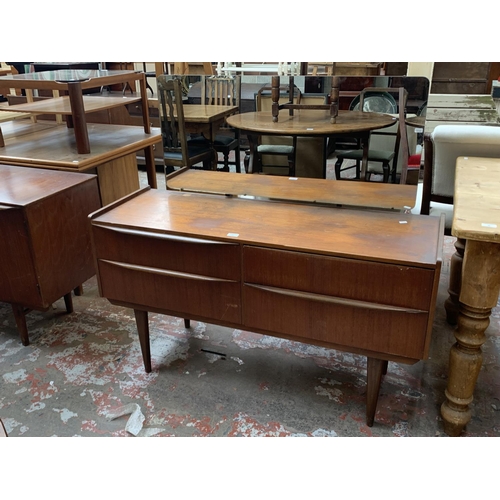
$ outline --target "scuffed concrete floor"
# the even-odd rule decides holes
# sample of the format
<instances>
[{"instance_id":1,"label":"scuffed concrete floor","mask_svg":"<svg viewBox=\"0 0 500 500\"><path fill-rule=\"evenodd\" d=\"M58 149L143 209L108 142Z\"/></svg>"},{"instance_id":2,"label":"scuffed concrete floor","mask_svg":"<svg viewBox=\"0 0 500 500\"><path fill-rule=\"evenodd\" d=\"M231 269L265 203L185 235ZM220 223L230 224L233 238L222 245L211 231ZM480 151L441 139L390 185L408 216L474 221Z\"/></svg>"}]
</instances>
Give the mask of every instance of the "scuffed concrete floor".
<instances>
[{"instance_id":1,"label":"scuffed concrete floor","mask_svg":"<svg viewBox=\"0 0 500 500\"><path fill-rule=\"evenodd\" d=\"M31 312L27 317L31 344L25 347L21 344L10 306L0 303L0 416L10 436L134 436L125 429L130 415L110 419L111 413L129 405L137 405L144 418L134 430L141 436L444 436L439 409L444 397L449 350L454 340L452 327L446 323L443 304L447 296L449 258L454 251L453 238L447 237L429 359L411 366L391 362L382 383L374 425L370 428L365 425L365 397L366 359L360 356L193 321L190 329L185 329L183 319L150 313L150 325L153 372L145 374L132 310L111 305L99 296L95 277L84 283L84 295L73 299L75 312L66 315L62 298L47 313ZM499 306L493 311L483 350L483 364L471 407L473 416L463 436L500 436L500 310ZM164 181L159 173L159 189Z\"/></svg>"}]
</instances>

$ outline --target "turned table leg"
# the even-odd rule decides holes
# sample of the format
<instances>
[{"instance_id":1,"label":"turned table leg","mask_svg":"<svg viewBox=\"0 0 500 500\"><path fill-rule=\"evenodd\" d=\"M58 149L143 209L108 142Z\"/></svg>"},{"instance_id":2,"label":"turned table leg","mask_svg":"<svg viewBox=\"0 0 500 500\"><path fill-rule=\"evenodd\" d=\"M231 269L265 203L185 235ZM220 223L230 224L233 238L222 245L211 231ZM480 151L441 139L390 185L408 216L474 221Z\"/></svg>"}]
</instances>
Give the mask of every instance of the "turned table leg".
<instances>
[{"instance_id":1,"label":"turned table leg","mask_svg":"<svg viewBox=\"0 0 500 500\"><path fill-rule=\"evenodd\" d=\"M448 290L449 296L444 305L446 311L447 321L450 325L456 325L458 320L459 308L459 300L462 276L462 269L465 246L465 240L463 239L457 238L454 244L456 252L452 256L450 262L450 271L449 286Z\"/></svg>"},{"instance_id":2,"label":"turned table leg","mask_svg":"<svg viewBox=\"0 0 500 500\"><path fill-rule=\"evenodd\" d=\"M150 373L152 369L151 366L150 338L149 335L148 312L140 310L134 309L135 318L140 342L142 356L145 369L146 373Z\"/></svg>"},{"instance_id":3,"label":"turned table leg","mask_svg":"<svg viewBox=\"0 0 500 500\"><path fill-rule=\"evenodd\" d=\"M500 244L468 240L465 246L463 264L459 306L458 325L455 333L456 343L451 347L449 362L448 384L445 393L446 398L441 407L441 414L444 420L444 431L451 436L459 436L471 418L471 412L469 406L473 399L473 393L482 363L481 345L486 341L484 331L488 328L491 309L497 304L500 284Z\"/></svg>"}]
</instances>

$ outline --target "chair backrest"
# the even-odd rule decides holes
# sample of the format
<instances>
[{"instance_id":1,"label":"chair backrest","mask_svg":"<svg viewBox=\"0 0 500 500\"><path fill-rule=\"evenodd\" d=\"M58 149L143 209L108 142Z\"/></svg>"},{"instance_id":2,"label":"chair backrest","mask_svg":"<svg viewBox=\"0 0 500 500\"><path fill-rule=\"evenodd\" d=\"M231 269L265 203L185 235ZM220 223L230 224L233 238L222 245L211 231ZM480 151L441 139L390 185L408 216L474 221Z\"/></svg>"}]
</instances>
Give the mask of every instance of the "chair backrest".
<instances>
[{"instance_id":1,"label":"chair backrest","mask_svg":"<svg viewBox=\"0 0 500 500\"><path fill-rule=\"evenodd\" d=\"M352 110L361 109L365 112L375 112L379 113L390 114L398 117L398 122L393 126L387 128L371 131L370 137L380 136L391 137L392 146L389 150L394 150L394 157L393 162L396 167L395 171L400 173L400 183L405 184L407 179L408 161L410 154L410 149L408 138L408 131L406 123L406 109L408 93L404 87L397 88L365 88L359 95L359 100L355 103L356 97L351 104ZM372 144L372 140L370 138L370 149L375 149ZM396 94L397 99L392 95Z\"/></svg>"},{"instance_id":2,"label":"chair backrest","mask_svg":"<svg viewBox=\"0 0 500 500\"><path fill-rule=\"evenodd\" d=\"M217 76L203 77L201 84L201 103L208 105L228 105L240 107L241 95L241 76L239 75L229 77L219 77Z\"/></svg>"},{"instance_id":3,"label":"chair backrest","mask_svg":"<svg viewBox=\"0 0 500 500\"><path fill-rule=\"evenodd\" d=\"M430 203L434 201L440 203L453 204L455 177L456 159L460 156L493 157L500 158L500 127L492 125L449 124L436 126L431 134L425 136L424 175L422 198L421 214L430 214Z\"/></svg>"},{"instance_id":4,"label":"chair backrest","mask_svg":"<svg viewBox=\"0 0 500 500\"><path fill-rule=\"evenodd\" d=\"M164 151L169 152L180 153L184 159L188 158L186 133L185 128L182 95L182 85L180 79L174 79L165 75L158 75L157 82L159 101L159 107L160 121Z\"/></svg>"},{"instance_id":5,"label":"chair backrest","mask_svg":"<svg viewBox=\"0 0 500 500\"><path fill-rule=\"evenodd\" d=\"M392 114L397 113L398 107L397 103L393 96L388 92L375 90L365 89L357 96L352 101L349 108L351 110L359 110L362 104L362 110L366 112L375 112Z\"/></svg>"}]
</instances>

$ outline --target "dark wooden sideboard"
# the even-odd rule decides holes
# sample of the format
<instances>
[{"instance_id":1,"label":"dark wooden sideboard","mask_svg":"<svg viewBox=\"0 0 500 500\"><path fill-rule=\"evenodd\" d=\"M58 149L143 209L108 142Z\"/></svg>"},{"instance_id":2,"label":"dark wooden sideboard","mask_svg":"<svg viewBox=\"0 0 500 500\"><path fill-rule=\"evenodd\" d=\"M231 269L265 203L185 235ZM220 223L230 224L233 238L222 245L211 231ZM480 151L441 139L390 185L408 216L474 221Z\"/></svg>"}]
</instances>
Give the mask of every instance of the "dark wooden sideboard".
<instances>
[{"instance_id":1,"label":"dark wooden sideboard","mask_svg":"<svg viewBox=\"0 0 500 500\"><path fill-rule=\"evenodd\" d=\"M333 348L367 356L367 424L373 424L381 378L390 360L411 364L427 358L440 273L443 224L442 219L409 214L373 212L231 198L212 195L153 190L145 188L90 215L93 244L100 294L114 304L134 308L145 369L151 371L148 318L148 311L185 318L187 327L192 319Z\"/></svg>"},{"instance_id":2,"label":"dark wooden sideboard","mask_svg":"<svg viewBox=\"0 0 500 500\"><path fill-rule=\"evenodd\" d=\"M95 274L87 216L101 206L96 175L72 173L4 165L0 165L0 232L3 241L0 247L0 301L11 303L22 343L28 346L29 340L25 316L29 309L44 311L49 309L52 303L64 296L67 311L72 312L71 292Z\"/></svg>"}]
</instances>

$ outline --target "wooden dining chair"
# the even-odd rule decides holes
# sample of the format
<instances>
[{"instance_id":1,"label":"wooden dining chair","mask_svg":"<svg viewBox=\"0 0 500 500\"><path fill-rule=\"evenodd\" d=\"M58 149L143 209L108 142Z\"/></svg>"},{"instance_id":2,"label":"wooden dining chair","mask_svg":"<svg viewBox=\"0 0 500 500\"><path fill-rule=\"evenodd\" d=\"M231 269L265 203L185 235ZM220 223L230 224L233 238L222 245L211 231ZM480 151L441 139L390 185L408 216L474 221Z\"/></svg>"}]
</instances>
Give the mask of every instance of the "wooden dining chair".
<instances>
[{"instance_id":1,"label":"wooden dining chair","mask_svg":"<svg viewBox=\"0 0 500 500\"><path fill-rule=\"evenodd\" d=\"M374 112L390 114L399 119L393 126L383 129L372 131L370 135L370 143L368 153L368 166L364 180L371 180L372 175L382 175L382 182L386 183L390 181L395 183L397 179L397 169L398 163L403 166L404 172L400 172L399 178L401 183L406 183L406 174L408 159L408 150L407 129L405 124L407 91L402 86L398 89L380 88L366 88L351 103L350 110L354 111L361 110L365 112ZM363 149L359 147L355 149L336 152L335 174L337 180L341 179L341 172L354 168L356 169L356 178L360 178L360 169L363 156ZM356 164L341 168L344 160L353 160ZM396 92L398 99L394 98L390 92ZM381 140L378 148L376 142L379 137Z\"/></svg>"},{"instance_id":2,"label":"wooden dining chair","mask_svg":"<svg viewBox=\"0 0 500 500\"><path fill-rule=\"evenodd\" d=\"M286 169L285 175L295 176L296 152L297 137L279 136L260 136L258 145L255 149L255 162L253 173L275 173L282 174L283 170ZM255 100L257 111L272 111L272 97L270 91L270 87L263 87L257 92ZM279 103L285 103L290 101L289 87L284 85L280 87L280 92ZM297 102L300 98L301 93L299 89L295 87L293 100Z\"/></svg>"},{"instance_id":3,"label":"wooden dining chair","mask_svg":"<svg viewBox=\"0 0 500 500\"><path fill-rule=\"evenodd\" d=\"M203 169L207 170L212 169L214 157L216 153L213 147L209 143L193 145L192 141L188 141L185 127L181 83L179 79L173 79L166 75L160 75L157 79L160 121L163 142L164 154L165 174L173 172L176 168L185 167L192 168L196 165L202 163Z\"/></svg>"},{"instance_id":4,"label":"wooden dining chair","mask_svg":"<svg viewBox=\"0 0 500 500\"><path fill-rule=\"evenodd\" d=\"M211 105L237 106L240 111L241 89L241 76L237 75L231 77L203 76L201 82L201 104ZM218 153L222 153L223 157L223 171L229 171L229 165L234 165L237 173L241 173L240 138L240 131L232 128L225 124L216 135L212 145ZM202 136L193 139L193 144L207 142ZM235 151L235 160L230 162L229 157L231 151Z\"/></svg>"}]
</instances>

